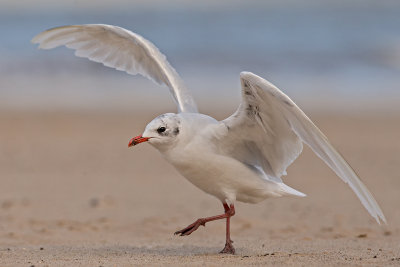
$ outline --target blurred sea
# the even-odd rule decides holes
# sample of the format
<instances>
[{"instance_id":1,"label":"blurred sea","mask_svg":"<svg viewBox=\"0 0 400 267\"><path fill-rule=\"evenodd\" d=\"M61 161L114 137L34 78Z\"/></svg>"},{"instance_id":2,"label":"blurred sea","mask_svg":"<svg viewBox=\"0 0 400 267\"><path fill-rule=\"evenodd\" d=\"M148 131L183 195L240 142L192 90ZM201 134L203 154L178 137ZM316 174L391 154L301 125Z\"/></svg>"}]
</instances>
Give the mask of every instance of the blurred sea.
<instances>
[{"instance_id":1,"label":"blurred sea","mask_svg":"<svg viewBox=\"0 0 400 267\"><path fill-rule=\"evenodd\" d=\"M381 4L329 5L317 4L304 6L298 5L240 5L212 7L150 7L146 6L92 11L88 9L37 9L9 12L5 9L0 9L0 108L24 109L37 108L47 109L60 108L117 108L144 107L150 102L173 105L168 91L155 85L143 78L133 77L74 56L71 50L64 48L47 51L39 50L30 41L33 36L42 31L53 27L72 24L101 23L121 26L140 34L158 46L194 92L200 106L215 105L236 107L240 97L239 72L244 70L253 72L270 80L301 104L323 108L331 105L336 109L348 108L397 109L400 104L400 4L385 5L383 0Z\"/></svg>"}]
</instances>

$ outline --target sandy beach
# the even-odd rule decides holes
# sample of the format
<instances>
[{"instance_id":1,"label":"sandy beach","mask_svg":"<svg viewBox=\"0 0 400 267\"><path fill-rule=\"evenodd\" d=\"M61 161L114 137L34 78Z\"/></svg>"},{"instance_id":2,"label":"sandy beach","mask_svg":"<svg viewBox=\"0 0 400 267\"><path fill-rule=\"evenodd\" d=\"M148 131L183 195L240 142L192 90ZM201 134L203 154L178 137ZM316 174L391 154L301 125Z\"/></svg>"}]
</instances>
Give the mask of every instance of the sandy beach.
<instances>
[{"instance_id":1,"label":"sandy beach","mask_svg":"<svg viewBox=\"0 0 400 267\"><path fill-rule=\"evenodd\" d=\"M270 199L255 205L236 203L236 214L232 220L232 236L237 252L235 256L217 254L224 244L224 222L219 221L208 224L188 237L174 237L173 233L198 218L217 214L222 211L222 205L213 197L205 194L190 184L165 162L159 153L149 145L141 145L128 150L127 145L130 138L141 133L147 122L163 111L153 110L148 113L135 111L2 111L0 117L0 266L97 266L160 265L272 265L317 266L323 265L384 266L400 264L400 213L398 208L400 181L398 173L400 144L400 117L390 114L372 115L323 113L319 112L311 113L311 117L350 163L373 193L387 217L388 225L379 226L369 215L349 188L320 160L306 147L300 157L288 170L288 176L283 179L287 184L307 194L307 198L290 198ZM209 114L222 119L227 113L216 112Z\"/></svg>"},{"instance_id":2,"label":"sandy beach","mask_svg":"<svg viewBox=\"0 0 400 267\"><path fill-rule=\"evenodd\" d=\"M231 1L136 0L22 1L2 0L0 4L0 195L0 267L17 266L353 266L400 266L400 79L400 43L398 27L400 23L400 1L314 1ZM169 91L139 75L134 77L72 55L73 51L63 48L46 51L31 43L32 38L44 30L59 26L94 23L117 25L137 33L155 44L190 88L201 112L222 120L232 114L241 101L239 71L250 71L272 82L295 101L313 120L350 164L371 191L385 214L388 224L380 225L369 215L351 189L345 184L306 146L300 157L288 168L284 183L306 194L305 198L286 197L266 200L256 205L235 203L236 214L231 221L231 235L238 255L218 255L225 243L225 221L213 221L187 237L174 236L174 232L185 227L197 219L223 213L223 207L218 200L193 186L165 161L159 152L148 144L128 148L129 139L142 133L147 123L160 114L177 111Z\"/></svg>"}]
</instances>

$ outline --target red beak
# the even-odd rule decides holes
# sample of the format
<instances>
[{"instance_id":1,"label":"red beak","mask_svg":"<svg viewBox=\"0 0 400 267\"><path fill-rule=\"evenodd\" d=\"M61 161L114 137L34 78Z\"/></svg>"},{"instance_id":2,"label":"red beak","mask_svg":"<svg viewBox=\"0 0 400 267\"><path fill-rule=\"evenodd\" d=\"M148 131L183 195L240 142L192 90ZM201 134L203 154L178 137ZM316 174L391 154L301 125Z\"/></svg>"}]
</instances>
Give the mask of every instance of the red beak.
<instances>
[{"instance_id":1,"label":"red beak","mask_svg":"<svg viewBox=\"0 0 400 267\"><path fill-rule=\"evenodd\" d=\"M131 139L128 145L128 147L134 146L140 143L148 141L151 138L146 137L142 137L142 135L138 135L140 136L137 136Z\"/></svg>"}]
</instances>

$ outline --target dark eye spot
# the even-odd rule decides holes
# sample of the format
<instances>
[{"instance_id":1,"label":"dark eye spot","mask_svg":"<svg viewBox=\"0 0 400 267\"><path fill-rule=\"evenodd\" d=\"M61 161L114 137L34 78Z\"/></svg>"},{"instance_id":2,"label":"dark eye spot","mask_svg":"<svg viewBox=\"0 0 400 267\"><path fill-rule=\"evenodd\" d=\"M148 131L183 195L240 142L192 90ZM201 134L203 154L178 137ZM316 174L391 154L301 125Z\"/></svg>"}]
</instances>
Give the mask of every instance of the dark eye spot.
<instances>
[{"instance_id":1,"label":"dark eye spot","mask_svg":"<svg viewBox=\"0 0 400 267\"><path fill-rule=\"evenodd\" d=\"M164 127L159 127L157 130L158 133L162 133L165 132L166 128Z\"/></svg>"}]
</instances>

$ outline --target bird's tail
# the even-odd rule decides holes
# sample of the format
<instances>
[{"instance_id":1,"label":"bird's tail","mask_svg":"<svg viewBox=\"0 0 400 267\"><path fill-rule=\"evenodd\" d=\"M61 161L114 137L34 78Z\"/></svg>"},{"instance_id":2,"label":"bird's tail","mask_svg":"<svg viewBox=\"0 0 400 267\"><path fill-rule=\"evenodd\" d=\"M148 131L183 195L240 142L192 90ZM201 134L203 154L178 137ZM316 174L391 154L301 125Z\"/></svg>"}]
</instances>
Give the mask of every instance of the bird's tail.
<instances>
[{"instance_id":1,"label":"bird's tail","mask_svg":"<svg viewBox=\"0 0 400 267\"><path fill-rule=\"evenodd\" d=\"M292 195L301 197L305 197L307 195L294 189L283 183L279 183L280 188L282 192L282 195Z\"/></svg>"}]
</instances>

